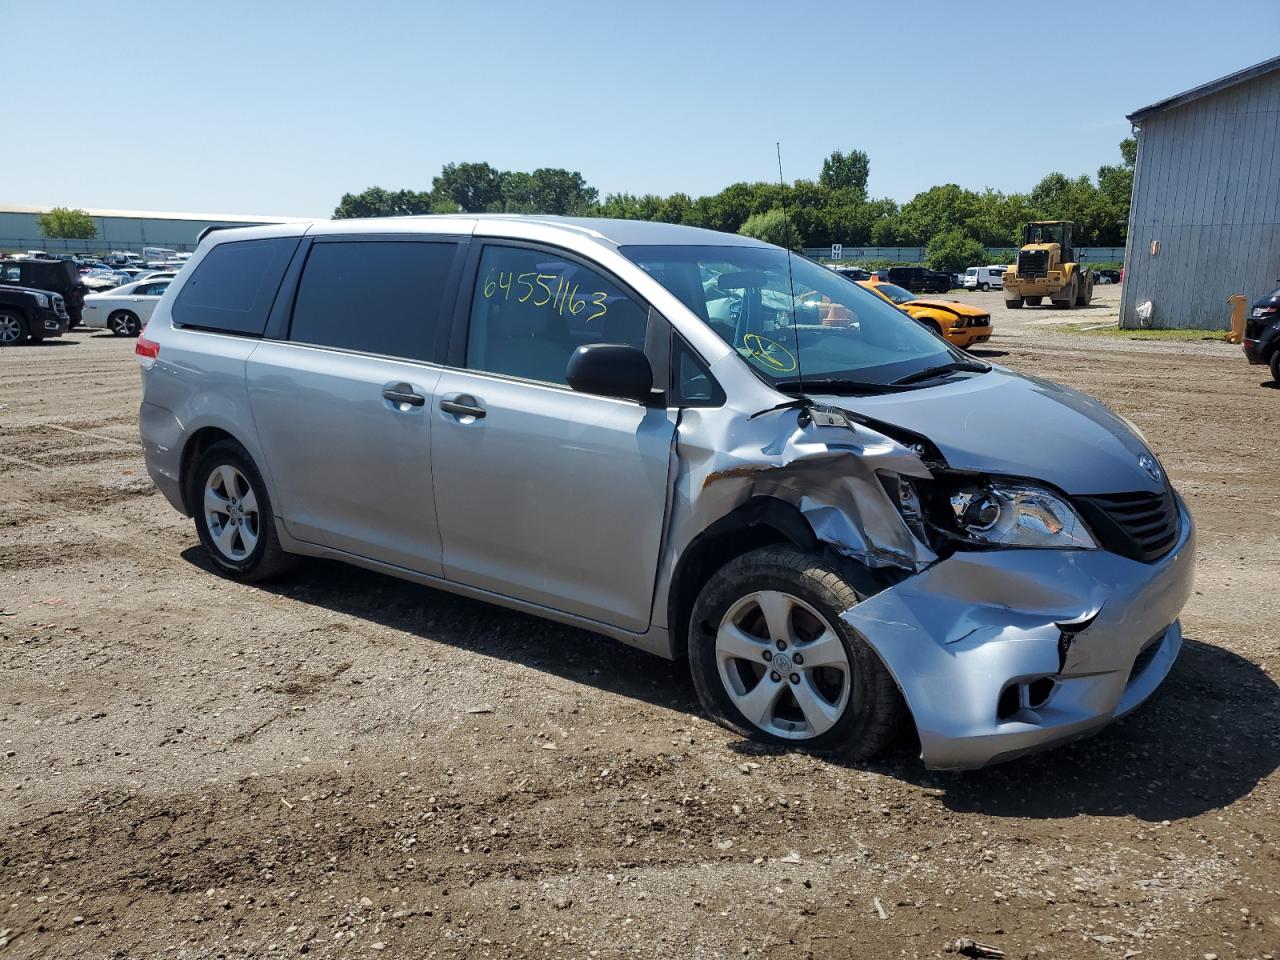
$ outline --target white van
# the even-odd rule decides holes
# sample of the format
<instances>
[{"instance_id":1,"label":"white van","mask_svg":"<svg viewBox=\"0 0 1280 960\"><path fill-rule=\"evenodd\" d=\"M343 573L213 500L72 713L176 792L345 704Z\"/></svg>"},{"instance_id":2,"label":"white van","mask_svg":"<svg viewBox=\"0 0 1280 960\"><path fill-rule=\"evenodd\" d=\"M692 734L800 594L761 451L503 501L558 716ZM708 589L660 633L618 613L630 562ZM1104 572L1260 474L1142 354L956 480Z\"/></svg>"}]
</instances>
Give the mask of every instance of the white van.
<instances>
[{"instance_id":1,"label":"white van","mask_svg":"<svg viewBox=\"0 0 1280 960\"><path fill-rule=\"evenodd\" d=\"M985 291L989 289L1003 290L1003 275L1007 268L1003 265L992 265L994 266L974 267L967 268L965 273L964 284L965 289Z\"/></svg>"}]
</instances>

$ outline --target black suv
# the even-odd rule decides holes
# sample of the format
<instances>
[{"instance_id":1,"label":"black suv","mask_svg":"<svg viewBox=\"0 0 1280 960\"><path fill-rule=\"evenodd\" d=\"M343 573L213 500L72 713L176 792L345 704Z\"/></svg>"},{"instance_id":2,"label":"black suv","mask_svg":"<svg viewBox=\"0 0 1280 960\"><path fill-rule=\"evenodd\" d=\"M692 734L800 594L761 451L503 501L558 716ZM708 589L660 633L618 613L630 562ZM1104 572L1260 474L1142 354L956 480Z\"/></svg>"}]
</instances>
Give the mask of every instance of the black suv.
<instances>
[{"instance_id":1,"label":"black suv","mask_svg":"<svg viewBox=\"0 0 1280 960\"><path fill-rule=\"evenodd\" d=\"M893 267L888 270L889 282L913 292L929 292L946 293L951 289L952 281L949 274L937 272L920 267Z\"/></svg>"},{"instance_id":2,"label":"black suv","mask_svg":"<svg viewBox=\"0 0 1280 960\"><path fill-rule=\"evenodd\" d=\"M69 319L63 296L55 292L0 284L0 347L13 346L30 340L37 341L52 337L58 337L69 328Z\"/></svg>"},{"instance_id":3,"label":"black suv","mask_svg":"<svg viewBox=\"0 0 1280 960\"><path fill-rule=\"evenodd\" d=\"M37 259L0 261L0 285L19 286L35 290L55 292L63 298L71 327L82 324L84 297L88 289L82 281L76 264L71 261Z\"/></svg>"},{"instance_id":4,"label":"black suv","mask_svg":"<svg viewBox=\"0 0 1280 960\"><path fill-rule=\"evenodd\" d=\"M1244 353L1251 364L1268 364L1273 378L1280 383L1280 287L1266 296L1254 302L1246 319L1245 330L1242 344Z\"/></svg>"}]
</instances>

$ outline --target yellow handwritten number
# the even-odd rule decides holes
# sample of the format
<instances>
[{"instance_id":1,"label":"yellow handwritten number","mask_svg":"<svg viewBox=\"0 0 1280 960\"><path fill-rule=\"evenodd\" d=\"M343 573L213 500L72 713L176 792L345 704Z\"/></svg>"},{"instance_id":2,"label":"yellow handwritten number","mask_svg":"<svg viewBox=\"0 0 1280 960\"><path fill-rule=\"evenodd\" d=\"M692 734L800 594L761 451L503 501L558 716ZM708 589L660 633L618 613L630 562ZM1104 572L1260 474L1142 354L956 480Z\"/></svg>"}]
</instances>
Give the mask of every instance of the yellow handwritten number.
<instances>
[{"instance_id":1,"label":"yellow handwritten number","mask_svg":"<svg viewBox=\"0 0 1280 960\"><path fill-rule=\"evenodd\" d=\"M599 309L587 318L585 322L588 323L600 317L604 316L607 312L607 306L606 302L608 295L606 291L596 291L592 296L592 304Z\"/></svg>"}]
</instances>

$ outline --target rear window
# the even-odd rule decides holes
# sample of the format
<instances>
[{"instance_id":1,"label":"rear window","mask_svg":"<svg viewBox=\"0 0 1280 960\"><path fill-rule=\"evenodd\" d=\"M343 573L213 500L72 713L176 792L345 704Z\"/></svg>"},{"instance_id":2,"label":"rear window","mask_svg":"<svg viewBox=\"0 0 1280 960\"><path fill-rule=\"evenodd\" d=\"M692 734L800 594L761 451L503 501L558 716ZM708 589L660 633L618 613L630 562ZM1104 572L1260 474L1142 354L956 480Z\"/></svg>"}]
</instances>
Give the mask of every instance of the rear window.
<instances>
[{"instance_id":1,"label":"rear window","mask_svg":"<svg viewBox=\"0 0 1280 960\"><path fill-rule=\"evenodd\" d=\"M216 245L198 265L179 293L172 307L172 319L180 325L220 332L261 337L264 331L273 300L288 261L299 242L297 237L229 242Z\"/></svg>"},{"instance_id":2,"label":"rear window","mask_svg":"<svg viewBox=\"0 0 1280 960\"><path fill-rule=\"evenodd\" d=\"M316 242L310 251L297 293L289 337L291 341L414 360L431 360L442 321L442 313L457 244L450 242L392 241L348 241L344 242Z\"/></svg>"}]
</instances>

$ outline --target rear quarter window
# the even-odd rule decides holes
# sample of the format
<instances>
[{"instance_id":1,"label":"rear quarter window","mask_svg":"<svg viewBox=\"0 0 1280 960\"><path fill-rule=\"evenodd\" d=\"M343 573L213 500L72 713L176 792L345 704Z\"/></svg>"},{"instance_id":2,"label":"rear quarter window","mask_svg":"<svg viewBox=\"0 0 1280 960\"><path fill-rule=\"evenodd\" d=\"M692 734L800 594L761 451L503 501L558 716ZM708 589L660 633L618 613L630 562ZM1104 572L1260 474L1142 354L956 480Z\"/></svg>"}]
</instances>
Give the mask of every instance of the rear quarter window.
<instances>
[{"instance_id":1,"label":"rear quarter window","mask_svg":"<svg viewBox=\"0 0 1280 960\"><path fill-rule=\"evenodd\" d=\"M172 318L177 325L221 332L259 337L263 334L272 303L288 261L300 242L300 237L223 242L210 250L181 289L171 311Z\"/></svg>"}]
</instances>

